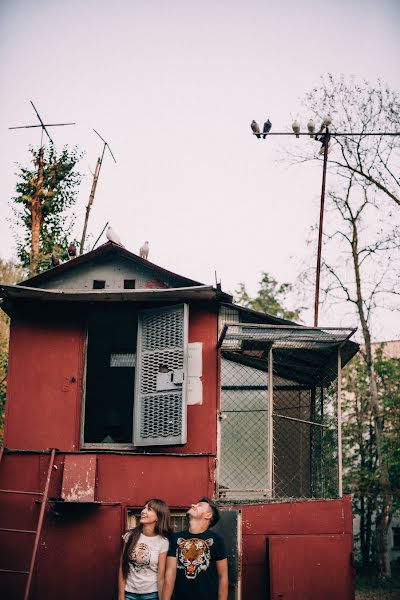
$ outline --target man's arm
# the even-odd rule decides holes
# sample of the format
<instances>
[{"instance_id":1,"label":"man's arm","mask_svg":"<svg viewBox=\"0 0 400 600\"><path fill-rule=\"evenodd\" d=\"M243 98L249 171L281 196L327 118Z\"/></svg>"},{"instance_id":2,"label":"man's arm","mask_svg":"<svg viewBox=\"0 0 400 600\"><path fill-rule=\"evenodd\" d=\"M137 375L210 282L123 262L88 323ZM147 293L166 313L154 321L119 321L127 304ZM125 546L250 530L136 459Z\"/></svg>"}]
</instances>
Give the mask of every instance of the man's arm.
<instances>
[{"instance_id":1,"label":"man's arm","mask_svg":"<svg viewBox=\"0 0 400 600\"><path fill-rule=\"evenodd\" d=\"M163 587L162 600L170 600L174 589L175 581L176 577L177 561L176 557L167 556L164 585Z\"/></svg>"},{"instance_id":2,"label":"man's arm","mask_svg":"<svg viewBox=\"0 0 400 600\"><path fill-rule=\"evenodd\" d=\"M219 583L218 586L218 600L227 600L228 596L228 587L229 583L228 578L228 562L226 558L221 560L217 560L216 563L217 570Z\"/></svg>"}]
</instances>

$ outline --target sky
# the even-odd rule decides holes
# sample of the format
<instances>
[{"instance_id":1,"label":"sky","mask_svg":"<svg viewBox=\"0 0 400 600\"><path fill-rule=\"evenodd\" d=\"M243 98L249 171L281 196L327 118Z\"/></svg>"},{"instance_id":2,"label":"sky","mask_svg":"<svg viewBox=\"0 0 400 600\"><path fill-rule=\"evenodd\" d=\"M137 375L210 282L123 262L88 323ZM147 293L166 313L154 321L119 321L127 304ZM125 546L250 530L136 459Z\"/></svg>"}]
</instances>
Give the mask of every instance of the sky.
<instances>
[{"instance_id":1,"label":"sky","mask_svg":"<svg viewBox=\"0 0 400 600\"><path fill-rule=\"evenodd\" d=\"M249 125L253 117L262 123L269 116L275 131L289 130L294 117L305 126L309 117L302 110L300 100L327 73L361 76L373 81L380 77L394 89L400 90L399 41L400 4L394 0L317 1L195 0L0 0L0 258L16 257L10 201L14 191L16 163L28 164L28 146L40 144L39 129L8 130L12 126L36 123L30 100L34 102L46 123L76 121L76 126L51 129L56 146L76 145L86 153L79 166L84 175L76 207L76 237L80 239L93 170L103 145L91 129L96 128L111 146L117 165L106 155L89 224L92 244L108 220L129 250L137 253L144 240L150 240L150 261L204 283L215 283L215 270L225 290L233 292L242 281L254 295L263 270L282 282L294 282L309 257L310 228L318 218L321 177L320 165L288 165L279 160L281 146L290 151L299 142L291 138L271 138L264 142L253 138ZM393 315L383 315L375 332L382 339L400 338L400 326L394 324ZM348 313L321 308L320 324L350 326ZM304 312L304 322L311 324L311 310Z\"/></svg>"}]
</instances>

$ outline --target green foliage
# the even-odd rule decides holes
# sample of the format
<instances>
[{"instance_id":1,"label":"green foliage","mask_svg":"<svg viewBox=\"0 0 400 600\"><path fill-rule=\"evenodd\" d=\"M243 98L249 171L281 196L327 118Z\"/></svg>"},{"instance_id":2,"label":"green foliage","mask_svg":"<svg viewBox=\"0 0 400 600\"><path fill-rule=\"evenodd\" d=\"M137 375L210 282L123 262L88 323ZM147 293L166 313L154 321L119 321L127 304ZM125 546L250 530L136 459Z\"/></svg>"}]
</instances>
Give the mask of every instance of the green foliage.
<instances>
[{"instance_id":1,"label":"green foliage","mask_svg":"<svg viewBox=\"0 0 400 600\"><path fill-rule=\"evenodd\" d=\"M245 284L239 282L239 288L235 292L235 301L242 306L277 317L290 320L298 320L302 309L289 310L284 307L287 297L293 290L293 285L286 283L280 284L272 276L263 271L262 278L259 283L259 289L255 298L251 298L247 292Z\"/></svg>"},{"instance_id":2,"label":"green foliage","mask_svg":"<svg viewBox=\"0 0 400 600\"><path fill-rule=\"evenodd\" d=\"M367 367L362 355L357 355L345 371L344 378L345 390L343 412L345 417L343 422L344 482L346 492L353 494L353 503L354 513L360 516L362 524L360 534L361 549L366 555L362 556L364 568L376 560L373 541L374 533L373 527L374 515L379 509L382 500L381 495L382 491L379 480L379 465L376 444L374 422L369 396L370 392ZM381 417L383 421L383 448L389 471L390 484L394 492L394 515L400 508L400 358L392 358L385 353L384 343L374 351L374 366L376 374ZM369 526L369 543L365 540Z\"/></svg>"},{"instance_id":3,"label":"green foliage","mask_svg":"<svg viewBox=\"0 0 400 600\"><path fill-rule=\"evenodd\" d=\"M74 224L74 216L70 211L76 200L78 186L81 180L81 174L75 170L77 163L82 156L75 147L70 151L66 145L58 155L53 145L44 149L44 164L43 183L39 197L42 220L40 230L40 253L37 268L38 273L47 270L51 265L51 257L52 253L62 260L67 260L68 237ZM16 195L12 199L17 228L17 245L18 256L23 266L28 267L30 263L32 218L31 210L32 200L37 189L37 172L39 152L30 147L34 168L27 168L20 166L17 174ZM18 234L22 229L22 236Z\"/></svg>"}]
</instances>

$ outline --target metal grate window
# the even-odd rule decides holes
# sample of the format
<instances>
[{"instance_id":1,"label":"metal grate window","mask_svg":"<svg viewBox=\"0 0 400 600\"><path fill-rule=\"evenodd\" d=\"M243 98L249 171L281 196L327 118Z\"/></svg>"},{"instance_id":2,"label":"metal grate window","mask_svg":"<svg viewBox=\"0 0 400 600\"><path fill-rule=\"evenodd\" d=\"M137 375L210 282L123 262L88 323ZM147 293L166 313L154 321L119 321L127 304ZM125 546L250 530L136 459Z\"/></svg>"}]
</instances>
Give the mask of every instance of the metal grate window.
<instances>
[{"instance_id":1,"label":"metal grate window","mask_svg":"<svg viewBox=\"0 0 400 600\"><path fill-rule=\"evenodd\" d=\"M153 438L174 436L179 436L181 431L182 415L182 403L181 394L171 394L147 396L143 399L141 415L140 429L141 437L146 438Z\"/></svg>"}]
</instances>

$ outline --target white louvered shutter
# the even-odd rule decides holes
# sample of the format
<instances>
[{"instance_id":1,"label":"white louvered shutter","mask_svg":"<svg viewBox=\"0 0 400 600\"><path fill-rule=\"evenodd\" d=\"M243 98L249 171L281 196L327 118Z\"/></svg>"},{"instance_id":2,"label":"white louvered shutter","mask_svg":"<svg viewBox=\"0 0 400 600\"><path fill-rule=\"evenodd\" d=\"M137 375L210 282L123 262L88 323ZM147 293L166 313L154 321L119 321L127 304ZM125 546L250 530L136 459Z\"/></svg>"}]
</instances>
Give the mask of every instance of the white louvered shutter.
<instances>
[{"instance_id":1,"label":"white louvered shutter","mask_svg":"<svg viewBox=\"0 0 400 600\"><path fill-rule=\"evenodd\" d=\"M134 445L140 446L186 444L186 397L187 375L188 319L188 305L182 304L174 306L141 311L139 314L138 327L134 410ZM169 372L167 376L171 381L167 389L160 390L163 386L157 383L160 366Z\"/></svg>"}]
</instances>

